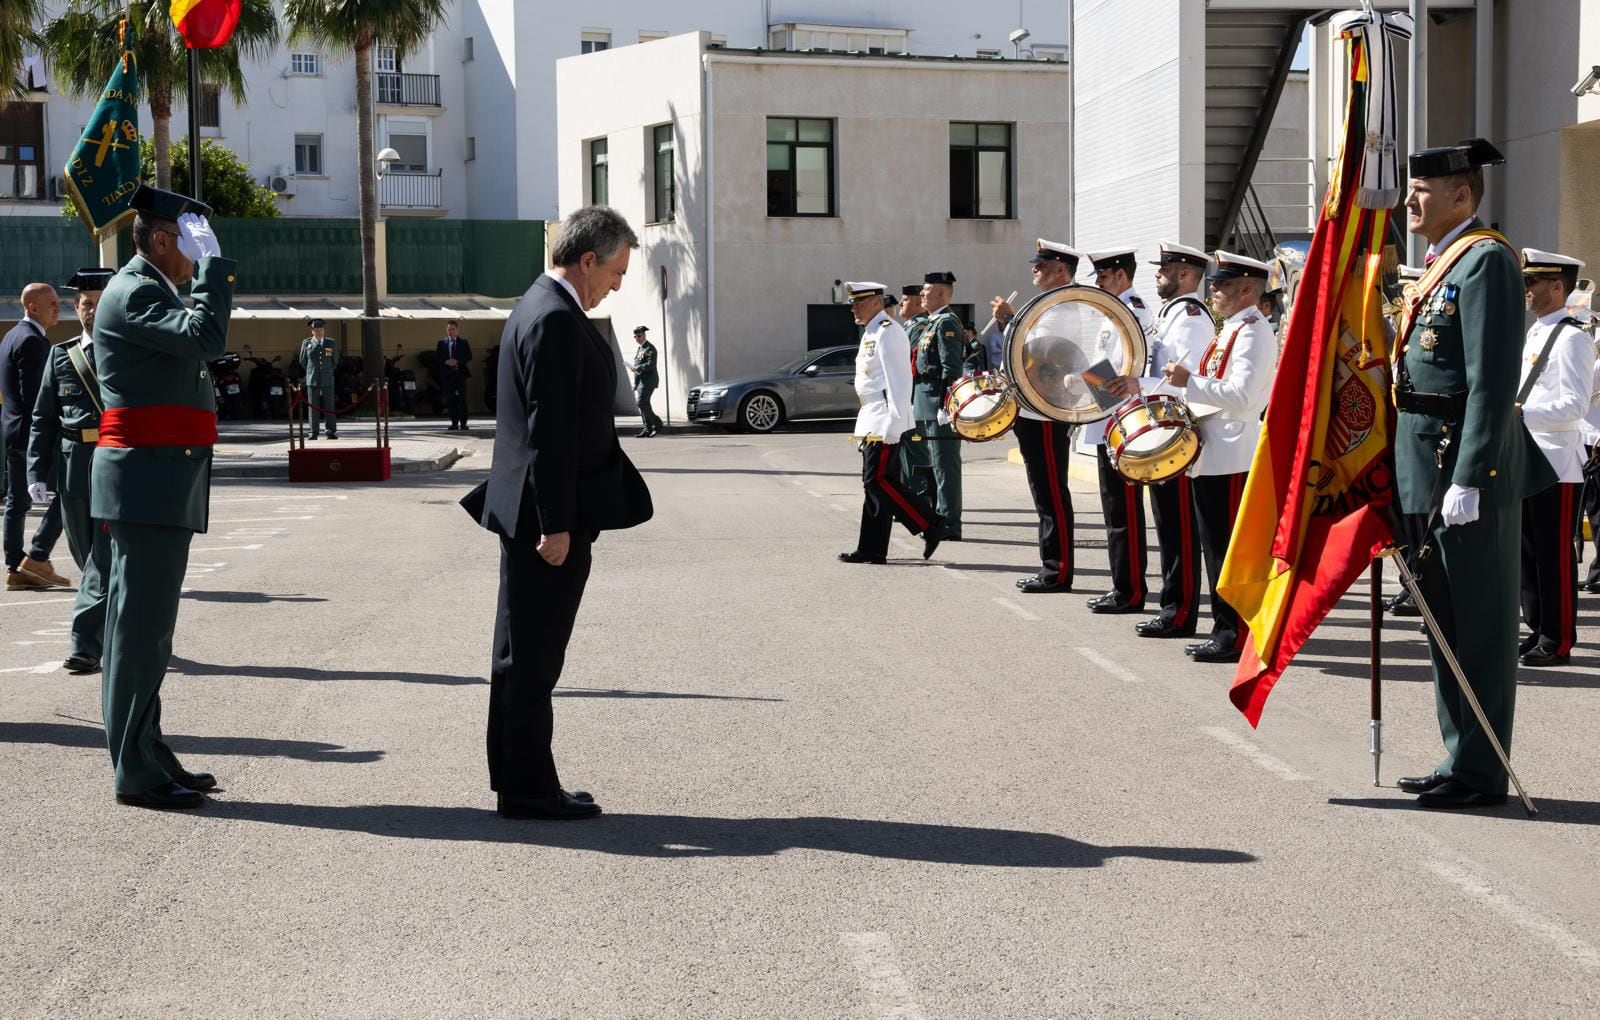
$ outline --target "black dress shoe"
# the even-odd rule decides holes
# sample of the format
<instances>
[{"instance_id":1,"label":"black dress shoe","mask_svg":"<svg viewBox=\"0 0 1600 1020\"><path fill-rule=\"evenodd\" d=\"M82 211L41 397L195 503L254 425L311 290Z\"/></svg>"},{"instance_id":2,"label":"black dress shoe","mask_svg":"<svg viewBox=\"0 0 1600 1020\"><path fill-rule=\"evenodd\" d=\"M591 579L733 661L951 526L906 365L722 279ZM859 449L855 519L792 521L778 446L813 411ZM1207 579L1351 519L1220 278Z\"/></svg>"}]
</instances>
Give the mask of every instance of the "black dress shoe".
<instances>
[{"instance_id":1,"label":"black dress shoe","mask_svg":"<svg viewBox=\"0 0 1600 1020\"><path fill-rule=\"evenodd\" d=\"M594 803L594 796L588 791L580 790L567 791L563 789L563 794L569 796L575 800L587 803Z\"/></svg>"},{"instance_id":2,"label":"black dress shoe","mask_svg":"<svg viewBox=\"0 0 1600 1020\"><path fill-rule=\"evenodd\" d=\"M136 794L117 793L116 800L125 805L156 809L185 809L198 808L206 804L206 797L201 793L172 781Z\"/></svg>"},{"instance_id":3,"label":"black dress shoe","mask_svg":"<svg viewBox=\"0 0 1600 1020\"><path fill-rule=\"evenodd\" d=\"M1143 603L1120 602L1113 598L1101 600L1097 600L1090 606L1092 613L1110 615L1123 615L1140 613L1144 612Z\"/></svg>"},{"instance_id":4,"label":"black dress shoe","mask_svg":"<svg viewBox=\"0 0 1600 1020\"><path fill-rule=\"evenodd\" d=\"M1141 622L1135 626L1135 630L1138 636L1148 638L1184 638L1193 637L1196 631L1192 628L1182 628L1176 627L1158 617L1154 619Z\"/></svg>"},{"instance_id":5,"label":"black dress shoe","mask_svg":"<svg viewBox=\"0 0 1600 1020\"><path fill-rule=\"evenodd\" d=\"M192 790L203 791L213 789L218 785L215 776L207 772L193 773L181 769L172 779L175 783Z\"/></svg>"},{"instance_id":6,"label":"black dress shoe","mask_svg":"<svg viewBox=\"0 0 1600 1020\"><path fill-rule=\"evenodd\" d=\"M1522 665L1530 667L1550 667L1569 664L1570 654L1558 653L1552 649L1536 646L1520 656L1520 661Z\"/></svg>"},{"instance_id":7,"label":"black dress shoe","mask_svg":"<svg viewBox=\"0 0 1600 1020\"><path fill-rule=\"evenodd\" d=\"M64 670L70 674L84 674L98 672L100 668L100 660L96 657L80 653L73 653L66 658L62 665Z\"/></svg>"},{"instance_id":8,"label":"black dress shoe","mask_svg":"<svg viewBox=\"0 0 1600 1020\"><path fill-rule=\"evenodd\" d=\"M860 563L883 564L887 561L885 557L874 557L859 551L852 551L838 554L838 560L847 563Z\"/></svg>"},{"instance_id":9,"label":"black dress shoe","mask_svg":"<svg viewBox=\"0 0 1600 1020\"><path fill-rule=\"evenodd\" d=\"M1044 578L1035 576L1021 580L1017 585L1020 591L1024 593L1038 593L1069 592L1073 589L1070 583L1056 583Z\"/></svg>"},{"instance_id":10,"label":"black dress shoe","mask_svg":"<svg viewBox=\"0 0 1600 1020\"><path fill-rule=\"evenodd\" d=\"M1113 591L1088 599L1086 605L1090 610L1094 610L1099 605L1104 603L1116 601L1116 593Z\"/></svg>"},{"instance_id":11,"label":"black dress shoe","mask_svg":"<svg viewBox=\"0 0 1600 1020\"><path fill-rule=\"evenodd\" d=\"M930 559L943 539L943 536L937 533L937 531L931 529L924 533L923 559Z\"/></svg>"},{"instance_id":12,"label":"black dress shoe","mask_svg":"<svg viewBox=\"0 0 1600 1020\"><path fill-rule=\"evenodd\" d=\"M1518 646L1518 654L1519 658L1531 651L1538 645L1538 635L1528 635L1521 639Z\"/></svg>"},{"instance_id":13,"label":"black dress shoe","mask_svg":"<svg viewBox=\"0 0 1600 1020\"><path fill-rule=\"evenodd\" d=\"M1214 662L1218 663L1239 661L1242 656L1242 650L1224 645L1214 640L1209 640L1186 651L1196 662Z\"/></svg>"},{"instance_id":14,"label":"black dress shoe","mask_svg":"<svg viewBox=\"0 0 1600 1020\"><path fill-rule=\"evenodd\" d=\"M1426 793L1439 787L1448 782L1448 778L1435 772L1423 777L1401 777L1396 782L1397 788L1403 792L1414 794Z\"/></svg>"},{"instance_id":15,"label":"black dress shoe","mask_svg":"<svg viewBox=\"0 0 1600 1020\"><path fill-rule=\"evenodd\" d=\"M1448 780L1439 786L1418 796L1417 803L1419 807L1435 809L1464 809L1499 806L1507 803L1507 795L1503 793L1493 794L1481 792L1454 780Z\"/></svg>"},{"instance_id":16,"label":"black dress shoe","mask_svg":"<svg viewBox=\"0 0 1600 1020\"><path fill-rule=\"evenodd\" d=\"M958 542L962 541L961 531L957 530L952 531L947 530L942 533L940 537L942 541L951 541Z\"/></svg>"},{"instance_id":17,"label":"black dress shoe","mask_svg":"<svg viewBox=\"0 0 1600 1020\"><path fill-rule=\"evenodd\" d=\"M500 816L507 819L574 820L596 817L602 813L600 806L591 800L583 801L563 790L559 795L539 798L522 798L499 795L497 799L497 811Z\"/></svg>"},{"instance_id":18,"label":"black dress shoe","mask_svg":"<svg viewBox=\"0 0 1600 1020\"><path fill-rule=\"evenodd\" d=\"M635 433L635 438L648 438L651 434L649 429L645 428Z\"/></svg>"},{"instance_id":19,"label":"black dress shoe","mask_svg":"<svg viewBox=\"0 0 1600 1020\"><path fill-rule=\"evenodd\" d=\"M1397 617L1416 618L1421 618L1421 611L1409 597L1402 600L1397 599L1389 610L1390 614Z\"/></svg>"},{"instance_id":20,"label":"black dress shoe","mask_svg":"<svg viewBox=\"0 0 1600 1020\"><path fill-rule=\"evenodd\" d=\"M1588 580L1581 587L1584 592L1592 594L1600 594L1600 580Z\"/></svg>"}]
</instances>

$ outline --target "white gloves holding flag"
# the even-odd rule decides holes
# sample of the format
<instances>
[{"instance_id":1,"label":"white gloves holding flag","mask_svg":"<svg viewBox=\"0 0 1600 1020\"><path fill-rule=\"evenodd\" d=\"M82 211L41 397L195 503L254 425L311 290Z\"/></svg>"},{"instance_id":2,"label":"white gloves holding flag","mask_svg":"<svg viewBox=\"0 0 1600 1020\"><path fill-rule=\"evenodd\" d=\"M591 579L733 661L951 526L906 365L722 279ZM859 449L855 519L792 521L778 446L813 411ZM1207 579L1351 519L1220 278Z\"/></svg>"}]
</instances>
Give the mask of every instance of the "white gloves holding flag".
<instances>
[{"instance_id":1,"label":"white gloves holding flag","mask_svg":"<svg viewBox=\"0 0 1600 1020\"><path fill-rule=\"evenodd\" d=\"M1479 506L1480 489L1451 484L1444 495L1441 512L1442 519L1446 526L1457 526L1478 521L1480 513Z\"/></svg>"},{"instance_id":2,"label":"white gloves holding flag","mask_svg":"<svg viewBox=\"0 0 1600 1020\"><path fill-rule=\"evenodd\" d=\"M48 496L47 487L44 482L35 482L28 485L27 490L28 499L35 504L43 504L48 502Z\"/></svg>"},{"instance_id":3,"label":"white gloves holding flag","mask_svg":"<svg viewBox=\"0 0 1600 1020\"><path fill-rule=\"evenodd\" d=\"M206 218L193 213L186 213L178 217L180 233L177 243L180 253L193 262L197 262L204 258L221 256L220 245Z\"/></svg>"}]
</instances>

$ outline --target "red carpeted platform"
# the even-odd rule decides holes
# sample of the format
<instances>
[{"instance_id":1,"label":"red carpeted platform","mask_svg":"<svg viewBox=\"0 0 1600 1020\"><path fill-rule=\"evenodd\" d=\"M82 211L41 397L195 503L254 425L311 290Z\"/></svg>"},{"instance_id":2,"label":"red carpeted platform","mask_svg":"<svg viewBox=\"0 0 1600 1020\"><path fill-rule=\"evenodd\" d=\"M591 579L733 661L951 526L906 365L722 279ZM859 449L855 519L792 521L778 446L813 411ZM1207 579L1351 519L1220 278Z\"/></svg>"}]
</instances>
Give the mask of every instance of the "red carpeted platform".
<instances>
[{"instance_id":1,"label":"red carpeted platform","mask_svg":"<svg viewBox=\"0 0 1600 1020\"><path fill-rule=\"evenodd\" d=\"M390 448L369 446L353 447L318 446L301 449L290 448L288 456L290 482L386 481L391 478Z\"/></svg>"}]
</instances>

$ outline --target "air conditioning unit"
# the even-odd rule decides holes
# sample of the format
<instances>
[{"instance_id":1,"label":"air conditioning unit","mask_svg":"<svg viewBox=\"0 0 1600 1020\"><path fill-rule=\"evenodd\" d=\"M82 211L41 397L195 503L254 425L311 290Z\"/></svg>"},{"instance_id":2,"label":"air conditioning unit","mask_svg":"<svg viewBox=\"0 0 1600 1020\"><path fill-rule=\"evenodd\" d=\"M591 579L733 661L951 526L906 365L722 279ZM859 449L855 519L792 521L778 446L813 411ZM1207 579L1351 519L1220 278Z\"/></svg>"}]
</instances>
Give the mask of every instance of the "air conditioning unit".
<instances>
[{"instance_id":1,"label":"air conditioning unit","mask_svg":"<svg viewBox=\"0 0 1600 1020\"><path fill-rule=\"evenodd\" d=\"M49 179L49 199L56 201L60 201L67 197L66 183L63 175L52 175Z\"/></svg>"},{"instance_id":2,"label":"air conditioning unit","mask_svg":"<svg viewBox=\"0 0 1600 1020\"><path fill-rule=\"evenodd\" d=\"M295 195L297 188L296 176L292 167L280 166L275 174L268 177L267 186L275 195L286 198L291 198Z\"/></svg>"}]
</instances>

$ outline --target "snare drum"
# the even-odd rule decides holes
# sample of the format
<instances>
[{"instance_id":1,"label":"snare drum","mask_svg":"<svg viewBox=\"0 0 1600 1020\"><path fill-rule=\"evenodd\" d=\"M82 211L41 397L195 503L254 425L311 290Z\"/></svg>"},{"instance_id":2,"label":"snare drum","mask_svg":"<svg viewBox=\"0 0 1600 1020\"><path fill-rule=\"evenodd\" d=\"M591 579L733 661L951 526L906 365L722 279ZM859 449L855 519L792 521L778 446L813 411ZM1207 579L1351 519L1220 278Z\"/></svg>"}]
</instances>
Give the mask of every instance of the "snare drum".
<instances>
[{"instance_id":1,"label":"snare drum","mask_svg":"<svg viewBox=\"0 0 1600 1020\"><path fill-rule=\"evenodd\" d=\"M983 371L961 377L951 386L946 401L946 411L956 432L961 438L975 442L986 442L1000 437L1011 429L1017 417L1018 406L1013 388L1004 376L993 372Z\"/></svg>"},{"instance_id":2,"label":"snare drum","mask_svg":"<svg viewBox=\"0 0 1600 1020\"><path fill-rule=\"evenodd\" d=\"M1167 480L1181 474L1194 462L1201 449L1201 441L1195 418L1183 400L1173 395L1153 394L1132 397L1113 411L1106 433L1106 449L1111 465L1124 477L1130 481L1146 485Z\"/></svg>"}]
</instances>

